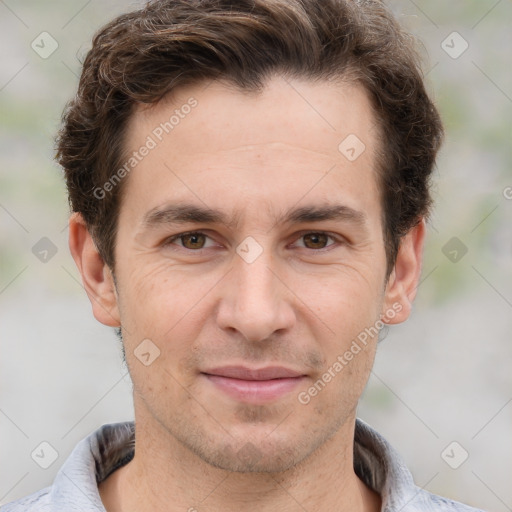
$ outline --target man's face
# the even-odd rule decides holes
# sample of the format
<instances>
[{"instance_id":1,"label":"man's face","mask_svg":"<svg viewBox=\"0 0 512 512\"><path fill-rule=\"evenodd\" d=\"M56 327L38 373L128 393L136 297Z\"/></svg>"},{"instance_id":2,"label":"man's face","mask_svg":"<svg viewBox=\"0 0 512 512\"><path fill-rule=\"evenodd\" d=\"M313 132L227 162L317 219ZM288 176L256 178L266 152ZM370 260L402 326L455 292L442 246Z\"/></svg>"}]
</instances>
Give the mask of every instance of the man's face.
<instances>
[{"instance_id":1,"label":"man's face","mask_svg":"<svg viewBox=\"0 0 512 512\"><path fill-rule=\"evenodd\" d=\"M360 87L272 78L261 95L249 95L219 82L182 89L170 99L150 108L136 110L130 121L126 142L127 156L148 144L148 135L157 143L130 173L124 188L115 253L118 312L123 329L126 357L133 383L136 421L162 438L174 439L212 465L234 471L277 471L286 469L305 459L355 417L355 407L367 381L374 357L377 335L337 372L333 366L365 329L372 327L391 306L387 295L381 206L376 177L377 132L369 101ZM173 220L178 207L217 210L226 222L209 219ZM297 210L318 210L338 206L338 214L322 220L290 215ZM161 126L175 114L172 130ZM192 96L197 103L191 108L182 108ZM351 147L338 146L351 134ZM362 147L353 134L367 147L354 161ZM316 393L307 391L320 380ZM250 373L271 367L268 373ZM331 379L322 376L331 368Z\"/></svg>"}]
</instances>

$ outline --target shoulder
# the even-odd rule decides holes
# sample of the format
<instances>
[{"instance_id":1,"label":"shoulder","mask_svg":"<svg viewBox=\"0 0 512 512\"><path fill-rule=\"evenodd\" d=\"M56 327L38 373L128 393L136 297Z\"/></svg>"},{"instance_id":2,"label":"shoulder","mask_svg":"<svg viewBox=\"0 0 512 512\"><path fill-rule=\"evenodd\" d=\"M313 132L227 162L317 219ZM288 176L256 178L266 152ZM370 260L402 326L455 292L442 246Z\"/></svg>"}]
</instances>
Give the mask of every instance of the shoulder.
<instances>
[{"instance_id":1,"label":"shoulder","mask_svg":"<svg viewBox=\"0 0 512 512\"><path fill-rule=\"evenodd\" d=\"M51 487L47 487L34 493L0 507L0 512L50 512L50 497Z\"/></svg>"},{"instance_id":2,"label":"shoulder","mask_svg":"<svg viewBox=\"0 0 512 512\"><path fill-rule=\"evenodd\" d=\"M483 511L455 501L430 493L416 485L412 475L399 455L386 439L358 417L356 421L354 453L354 468L359 477L370 487L381 495L383 504L382 512L482 512Z\"/></svg>"},{"instance_id":3,"label":"shoulder","mask_svg":"<svg viewBox=\"0 0 512 512\"><path fill-rule=\"evenodd\" d=\"M133 455L134 449L134 422L129 422L104 425L79 442L68 457L58 472L52 485L20 499L0 506L0 512L79 512L88 511L105 512L98 489L98 482L103 480L112 472L122 465L128 462Z\"/></svg>"},{"instance_id":4,"label":"shoulder","mask_svg":"<svg viewBox=\"0 0 512 512\"><path fill-rule=\"evenodd\" d=\"M474 508L459 502L440 496L432 494L420 488L415 498L410 502L410 506L405 507L402 512L463 512L485 512L480 509Z\"/></svg>"}]
</instances>

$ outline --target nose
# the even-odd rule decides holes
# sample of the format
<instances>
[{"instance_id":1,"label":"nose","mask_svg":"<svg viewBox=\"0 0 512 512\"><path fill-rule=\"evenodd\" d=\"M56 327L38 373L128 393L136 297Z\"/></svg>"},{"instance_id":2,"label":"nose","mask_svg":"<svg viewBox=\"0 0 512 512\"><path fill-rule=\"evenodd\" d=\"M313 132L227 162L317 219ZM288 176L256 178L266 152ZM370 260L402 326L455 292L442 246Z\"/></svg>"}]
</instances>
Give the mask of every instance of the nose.
<instances>
[{"instance_id":1,"label":"nose","mask_svg":"<svg viewBox=\"0 0 512 512\"><path fill-rule=\"evenodd\" d=\"M279 274L269 250L262 252L255 261L249 262L235 253L233 266L227 276L220 291L222 295L217 315L217 320L219 327L225 330L237 331L248 341L255 342L264 341L270 338L277 332L290 329L295 320L295 315L292 302L293 294Z\"/></svg>"}]
</instances>

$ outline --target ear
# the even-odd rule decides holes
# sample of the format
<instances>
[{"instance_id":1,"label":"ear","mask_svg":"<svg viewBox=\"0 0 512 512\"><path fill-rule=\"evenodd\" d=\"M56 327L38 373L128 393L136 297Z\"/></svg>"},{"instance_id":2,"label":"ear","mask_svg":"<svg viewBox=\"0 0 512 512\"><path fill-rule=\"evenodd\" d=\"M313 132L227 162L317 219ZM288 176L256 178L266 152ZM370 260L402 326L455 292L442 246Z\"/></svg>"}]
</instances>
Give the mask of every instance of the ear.
<instances>
[{"instance_id":1,"label":"ear","mask_svg":"<svg viewBox=\"0 0 512 512\"><path fill-rule=\"evenodd\" d=\"M391 324L397 324L403 322L409 317L415 297L421 273L423 252L426 230L425 221L423 217L420 222L414 227L402 238L394 267L390 275L386 286L385 297L381 319L384 323Z\"/></svg>"},{"instance_id":2,"label":"ear","mask_svg":"<svg viewBox=\"0 0 512 512\"><path fill-rule=\"evenodd\" d=\"M80 272L83 284L92 306L94 316L100 322L108 326L115 327L120 327L120 320L117 295L111 270L102 259L81 214L73 213L69 222L69 247L73 258Z\"/></svg>"}]
</instances>

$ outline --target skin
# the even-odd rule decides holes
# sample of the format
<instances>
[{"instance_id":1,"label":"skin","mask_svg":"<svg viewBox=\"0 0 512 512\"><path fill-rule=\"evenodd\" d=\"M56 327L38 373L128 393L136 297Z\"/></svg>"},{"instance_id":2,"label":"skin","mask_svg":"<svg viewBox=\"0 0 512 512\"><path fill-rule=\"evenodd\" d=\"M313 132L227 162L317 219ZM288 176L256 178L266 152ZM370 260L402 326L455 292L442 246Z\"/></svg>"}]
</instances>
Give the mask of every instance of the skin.
<instances>
[{"instance_id":1,"label":"skin","mask_svg":"<svg viewBox=\"0 0 512 512\"><path fill-rule=\"evenodd\" d=\"M360 86L285 79L274 75L260 94L246 94L221 81L190 86L152 107L137 108L130 121L126 141L127 154L138 149L157 126L193 96L199 103L125 178L115 253L115 286L111 270L104 264L79 213L71 216L69 244L97 319L107 326L122 326L126 358L134 387L136 446L134 459L98 486L107 512L195 510L200 511L380 511L380 497L359 479L353 469L353 445L356 408L374 363L377 335L306 406L297 399L300 391L307 391L348 348L359 333L383 317L386 323L402 323L409 315L420 273L425 227L423 220L403 238L392 275L387 274L375 156L380 142L369 100ZM263 403L251 403L226 395L200 373L206 369L226 365L242 365L256 368L279 364L306 375L292 391ZM218 209L239 223L231 225L197 223L144 225L144 215L171 202L181 202ZM364 224L345 219L287 224L279 220L289 208L340 203L364 215ZM350 133L362 139L367 149L352 163L337 148ZM151 339L161 354L147 367L133 354L143 339ZM235 251L248 236L255 238L263 252L250 264ZM173 239L186 231L201 231L206 237ZM320 238L310 237L306 233L320 233Z\"/></svg>"}]
</instances>

